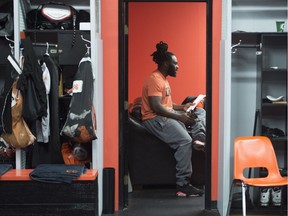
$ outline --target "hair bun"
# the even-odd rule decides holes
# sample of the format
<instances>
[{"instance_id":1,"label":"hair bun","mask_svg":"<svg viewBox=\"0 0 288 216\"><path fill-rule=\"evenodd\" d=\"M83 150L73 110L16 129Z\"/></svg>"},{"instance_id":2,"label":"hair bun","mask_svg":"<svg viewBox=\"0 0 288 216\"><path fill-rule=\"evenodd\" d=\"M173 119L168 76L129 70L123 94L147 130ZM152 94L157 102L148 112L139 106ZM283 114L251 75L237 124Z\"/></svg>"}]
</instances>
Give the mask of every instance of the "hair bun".
<instances>
[{"instance_id":1,"label":"hair bun","mask_svg":"<svg viewBox=\"0 0 288 216\"><path fill-rule=\"evenodd\" d=\"M168 44L167 44L162 41L160 41L156 46L157 51L161 52L162 53L166 53L168 50Z\"/></svg>"}]
</instances>

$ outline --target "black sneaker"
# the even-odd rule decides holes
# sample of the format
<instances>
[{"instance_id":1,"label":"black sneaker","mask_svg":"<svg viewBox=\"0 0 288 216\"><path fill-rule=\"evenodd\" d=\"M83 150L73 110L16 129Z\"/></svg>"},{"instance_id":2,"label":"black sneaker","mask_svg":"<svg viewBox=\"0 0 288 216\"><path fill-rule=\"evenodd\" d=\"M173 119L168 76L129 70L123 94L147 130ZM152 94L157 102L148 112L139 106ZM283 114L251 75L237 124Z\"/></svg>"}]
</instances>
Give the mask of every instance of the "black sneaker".
<instances>
[{"instance_id":1,"label":"black sneaker","mask_svg":"<svg viewBox=\"0 0 288 216\"><path fill-rule=\"evenodd\" d=\"M177 185L176 191L176 195L180 197L195 197L202 196L204 193L204 191L195 187L194 188L191 184L187 184L182 186Z\"/></svg>"}]
</instances>

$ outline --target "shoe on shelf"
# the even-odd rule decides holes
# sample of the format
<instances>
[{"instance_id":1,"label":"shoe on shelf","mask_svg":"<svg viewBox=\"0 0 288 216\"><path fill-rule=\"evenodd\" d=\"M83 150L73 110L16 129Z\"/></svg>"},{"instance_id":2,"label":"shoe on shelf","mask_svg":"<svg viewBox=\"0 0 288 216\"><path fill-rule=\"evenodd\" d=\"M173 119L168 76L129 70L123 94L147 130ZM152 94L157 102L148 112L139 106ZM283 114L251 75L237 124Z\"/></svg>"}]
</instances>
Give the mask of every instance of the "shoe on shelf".
<instances>
[{"instance_id":1,"label":"shoe on shelf","mask_svg":"<svg viewBox=\"0 0 288 216\"><path fill-rule=\"evenodd\" d=\"M182 186L178 185L177 186L176 190L176 195L180 197L198 197L203 195L204 193L204 191L195 187L194 187L190 184L186 184Z\"/></svg>"},{"instance_id":2,"label":"shoe on shelf","mask_svg":"<svg viewBox=\"0 0 288 216\"><path fill-rule=\"evenodd\" d=\"M199 134L201 135L197 135L194 139L194 141L192 145L195 150L200 151L205 151L205 147L206 137L204 134Z\"/></svg>"},{"instance_id":3,"label":"shoe on shelf","mask_svg":"<svg viewBox=\"0 0 288 216\"><path fill-rule=\"evenodd\" d=\"M263 206L268 206L270 201L271 188L261 188L260 191L260 205Z\"/></svg>"},{"instance_id":4,"label":"shoe on shelf","mask_svg":"<svg viewBox=\"0 0 288 216\"><path fill-rule=\"evenodd\" d=\"M272 188L271 194L272 196L272 202L273 206L281 206L281 187L276 187Z\"/></svg>"}]
</instances>

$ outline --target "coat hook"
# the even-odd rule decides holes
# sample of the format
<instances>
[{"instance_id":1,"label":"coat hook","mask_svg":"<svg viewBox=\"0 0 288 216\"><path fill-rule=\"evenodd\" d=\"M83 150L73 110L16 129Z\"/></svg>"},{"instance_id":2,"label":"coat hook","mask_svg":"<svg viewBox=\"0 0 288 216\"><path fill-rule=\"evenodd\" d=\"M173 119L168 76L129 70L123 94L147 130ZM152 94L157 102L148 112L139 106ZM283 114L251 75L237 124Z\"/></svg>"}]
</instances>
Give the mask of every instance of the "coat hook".
<instances>
[{"instance_id":1,"label":"coat hook","mask_svg":"<svg viewBox=\"0 0 288 216\"><path fill-rule=\"evenodd\" d=\"M91 44L91 41L88 40L83 37L83 35L81 35L81 38L82 40Z\"/></svg>"},{"instance_id":2,"label":"coat hook","mask_svg":"<svg viewBox=\"0 0 288 216\"><path fill-rule=\"evenodd\" d=\"M14 45L14 41L10 39L9 39L7 35L5 35L6 40L12 42Z\"/></svg>"},{"instance_id":3,"label":"coat hook","mask_svg":"<svg viewBox=\"0 0 288 216\"><path fill-rule=\"evenodd\" d=\"M241 40L238 40L240 41L236 44L231 46L231 51L232 53L236 53L237 51L237 49L235 47L239 46L241 44Z\"/></svg>"},{"instance_id":4,"label":"coat hook","mask_svg":"<svg viewBox=\"0 0 288 216\"><path fill-rule=\"evenodd\" d=\"M11 45L11 43L9 43L9 46L11 50L11 53L14 54L14 47L15 46ZM6 40L13 43L14 45L14 41L10 39L9 39L7 35L5 35Z\"/></svg>"}]
</instances>

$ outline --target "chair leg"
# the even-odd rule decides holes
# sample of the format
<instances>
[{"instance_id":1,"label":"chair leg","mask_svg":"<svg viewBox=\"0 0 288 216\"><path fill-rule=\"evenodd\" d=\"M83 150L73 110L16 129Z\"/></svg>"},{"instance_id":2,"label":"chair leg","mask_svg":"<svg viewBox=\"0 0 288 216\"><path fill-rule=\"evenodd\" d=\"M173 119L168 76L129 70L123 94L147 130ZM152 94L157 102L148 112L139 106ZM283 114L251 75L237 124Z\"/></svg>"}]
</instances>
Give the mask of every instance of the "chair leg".
<instances>
[{"instance_id":1,"label":"chair leg","mask_svg":"<svg viewBox=\"0 0 288 216\"><path fill-rule=\"evenodd\" d=\"M230 211L232 202L233 192L234 184L234 180L231 184L229 196L228 206L227 209L226 216L229 216L230 215Z\"/></svg>"},{"instance_id":2,"label":"chair leg","mask_svg":"<svg viewBox=\"0 0 288 216\"><path fill-rule=\"evenodd\" d=\"M284 198L285 200L284 190L285 190L287 186L282 186L281 189L281 207L280 216L284 216L284 214L285 208L284 210L285 205Z\"/></svg>"},{"instance_id":3,"label":"chair leg","mask_svg":"<svg viewBox=\"0 0 288 216\"><path fill-rule=\"evenodd\" d=\"M246 216L246 185L242 182L241 181L242 195L242 215L245 216Z\"/></svg>"}]
</instances>

